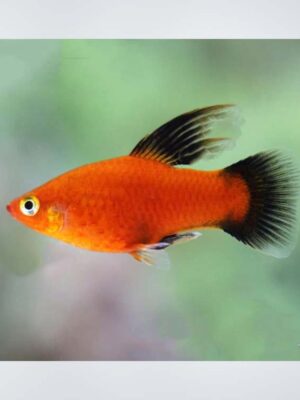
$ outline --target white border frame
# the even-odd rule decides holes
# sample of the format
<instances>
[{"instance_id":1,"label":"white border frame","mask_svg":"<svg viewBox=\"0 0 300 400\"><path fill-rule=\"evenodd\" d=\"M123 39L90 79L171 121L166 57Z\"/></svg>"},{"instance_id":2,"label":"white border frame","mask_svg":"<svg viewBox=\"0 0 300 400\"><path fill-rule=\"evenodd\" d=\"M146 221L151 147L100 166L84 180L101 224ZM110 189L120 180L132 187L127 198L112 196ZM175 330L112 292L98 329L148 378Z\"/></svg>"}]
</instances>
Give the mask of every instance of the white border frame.
<instances>
[{"instance_id":1,"label":"white border frame","mask_svg":"<svg viewBox=\"0 0 300 400\"><path fill-rule=\"evenodd\" d=\"M12 362L0 364L0 386L1 398L8 400L58 400L94 400L113 400L117 399L140 400L151 399L190 400L280 400L284 399L293 400L299 400L299 363L290 363L254 362L250 363L236 362L69 362L35 362L16 363Z\"/></svg>"},{"instance_id":2,"label":"white border frame","mask_svg":"<svg viewBox=\"0 0 300 400\"><path fill-rule=\"evenodd\" d=\"M299 7L299 0L226 0L180 0L154 0L150 1L132 0L1 0L0 7L0 38L269 38L300 38ZM155 399L242 399L296 399L300 398L299 363L276 363L184 362L133 362L43 363L10 363L1 362L0 367L0 388L1 398L8 400L62 399L66 400L89 399Z\"/></svg>"},{"instance_id":3,"label":"white border frame","mask_svg":"<svg viewBox=\"0 0 300 400\"><path fill-rule=\"evenodd\" d=\"M5 38L152 38L300 38L299 18L300 10L299 0L148 0L0 0L0 37Z\"/></svg>"}]
</instances>

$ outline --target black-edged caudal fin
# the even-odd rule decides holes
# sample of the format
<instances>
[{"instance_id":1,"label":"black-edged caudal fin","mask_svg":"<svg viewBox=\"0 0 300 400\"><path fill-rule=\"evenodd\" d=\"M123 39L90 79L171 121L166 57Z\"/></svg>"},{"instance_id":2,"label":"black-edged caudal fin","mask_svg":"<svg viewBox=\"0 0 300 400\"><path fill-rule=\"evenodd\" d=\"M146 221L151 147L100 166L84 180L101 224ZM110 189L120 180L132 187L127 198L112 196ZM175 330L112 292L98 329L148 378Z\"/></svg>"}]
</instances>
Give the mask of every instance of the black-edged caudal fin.
<instances>
[{"instance_id":1,"label":"black-edged caudal fin","mask_svg":"<svg viewBox=\"0 0 300 400\"><path fill-rule=\"evenodd\" d=\"M225 222L222 229L241 241L268 254L281 258L289 255L294 246L296 237L296 206L298 190L298 173L290 159L281 155L275 151L273 152L263 152L253 156L249 157L226 168L225 172L241 176L245 181L249 189L250 195L250 203L249 210L243 222L239 223Z\"/></svg>"},{"instance_id":2,"label":"black-edged caudal fin","mask_svg":"<svg viewBox=\"0 0 300 400\"><path fill-rule=\"evenodd\" d=\"M149 135L145 136L135 147L129 155L156 160L170 165L189 164L205 156L213 156L224 149L232 147L234 140L240 133L240 125L242 120L237 107L230 105L216 105L209 107L195 110L181 115L166 123Z\"/></svg>"}]
</instances>

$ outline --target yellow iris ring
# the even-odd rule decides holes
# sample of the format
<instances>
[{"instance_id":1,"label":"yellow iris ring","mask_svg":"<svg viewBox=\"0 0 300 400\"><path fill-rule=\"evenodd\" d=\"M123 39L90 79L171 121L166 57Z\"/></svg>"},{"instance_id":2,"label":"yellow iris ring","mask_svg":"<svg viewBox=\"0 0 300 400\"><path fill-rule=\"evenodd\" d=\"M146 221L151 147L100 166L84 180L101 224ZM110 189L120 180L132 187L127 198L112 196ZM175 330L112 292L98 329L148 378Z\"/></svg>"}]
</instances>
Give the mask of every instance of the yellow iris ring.
<instances>
[{"instance_id":1,"label":"yellow iris ring","mask_svg":"<svg viewBox=\"0 0 300 400\"><path fill-rule=\"evenodd\" d=\"M20 210L24 215L29 216L35 216L38 211L40 207L40 203L37 197L35 196L30 196L20 200ZM31 204L32 205L31 208L27 206Z\"/></svg>"}]
</instances>

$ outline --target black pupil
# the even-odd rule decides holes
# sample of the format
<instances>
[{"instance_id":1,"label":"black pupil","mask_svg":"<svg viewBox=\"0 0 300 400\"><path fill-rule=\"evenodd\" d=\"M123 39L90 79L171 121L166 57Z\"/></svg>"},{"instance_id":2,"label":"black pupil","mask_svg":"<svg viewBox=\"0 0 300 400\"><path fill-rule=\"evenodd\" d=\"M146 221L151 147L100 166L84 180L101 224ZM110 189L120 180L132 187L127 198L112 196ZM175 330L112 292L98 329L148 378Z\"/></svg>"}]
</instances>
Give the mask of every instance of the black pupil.
<instances>
[{"instance_id":1,"label":"black pupil","mask_svg":"<svg viewBox=\"0 0 300 400\"><path fill-rule=\"evenodd\" d=\"M32 201L31 200L27 200L24 205L25 209L29 211L33 209L34 205Z\"/></svg>"}]
</instances>

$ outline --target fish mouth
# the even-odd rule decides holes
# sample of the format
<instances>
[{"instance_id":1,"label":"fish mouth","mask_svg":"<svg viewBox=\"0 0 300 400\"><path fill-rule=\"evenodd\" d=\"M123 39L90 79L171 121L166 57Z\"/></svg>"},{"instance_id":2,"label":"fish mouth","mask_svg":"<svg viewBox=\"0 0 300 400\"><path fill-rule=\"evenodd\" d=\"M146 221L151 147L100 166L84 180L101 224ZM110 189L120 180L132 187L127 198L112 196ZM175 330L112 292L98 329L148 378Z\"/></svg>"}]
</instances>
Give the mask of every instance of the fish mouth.
<instances>
[{"instance_id":1,"label":"fish mouth","mask_svg":"<svg viewBox=\"0 0 300 400\"><path fill-rule=\"evenodd\" d=\"M6 205L6 209L9 214L15 219L17 219L16 212L12 203L8 203L10 204Z\"/></svg>"}]
</instances>

